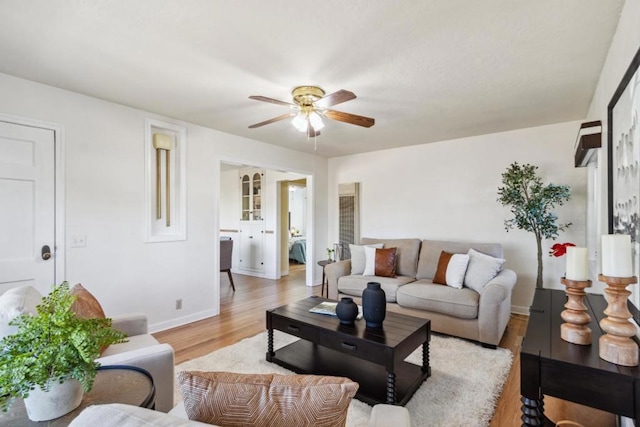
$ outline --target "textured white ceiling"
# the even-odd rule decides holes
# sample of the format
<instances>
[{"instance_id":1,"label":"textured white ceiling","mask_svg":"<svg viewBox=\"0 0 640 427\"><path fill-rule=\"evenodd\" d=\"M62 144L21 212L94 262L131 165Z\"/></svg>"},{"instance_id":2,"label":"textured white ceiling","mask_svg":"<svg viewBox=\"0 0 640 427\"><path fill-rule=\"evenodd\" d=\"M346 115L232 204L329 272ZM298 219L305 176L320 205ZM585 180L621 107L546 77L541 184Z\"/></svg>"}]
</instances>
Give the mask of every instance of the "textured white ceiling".
<instances>
[{"instance_id":1,"label":"textured white ceiling","mask_svg":"<svg viewBox=\"0 0 640 427\"><path fill-rule=\"evenodd\" d=\"M254 94L290 101L290 90L297 85L317 84L330 93L340 89L351 90L359 97L334 109L376 118L375 126L368 129L329 120L317 142L318 154L329 157L444 140L585 118L624 0L433 0L427 1L405 0L295 0L0 0L0 72L17 76L281 146L311 152L314 144L285 121L250 130L247 126L285 113L287 108L247 99Z\"/></svg>"}]
</instances>

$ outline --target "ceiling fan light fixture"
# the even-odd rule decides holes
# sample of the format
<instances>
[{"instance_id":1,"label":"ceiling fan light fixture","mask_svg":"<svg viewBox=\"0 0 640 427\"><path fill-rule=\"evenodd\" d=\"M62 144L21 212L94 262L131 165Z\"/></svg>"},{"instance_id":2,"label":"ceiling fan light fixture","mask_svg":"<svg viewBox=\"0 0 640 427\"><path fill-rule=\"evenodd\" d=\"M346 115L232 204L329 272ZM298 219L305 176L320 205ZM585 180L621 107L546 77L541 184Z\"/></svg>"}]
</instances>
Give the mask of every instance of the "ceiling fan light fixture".
<instances>
[{"instance_id":1,"label":"ceiling fan light fixture","mask_svg":"<svg viewBox=\"0 0 640 427\"><path fill-rule=\"evenodd\" d=\"M307 119L307 115L302 111L301 111L293 118L292 122L293 126L299 131L302 132L306 132L307 130L308 123Z\"/></svg>"},{"instance_id":2,"label":"ceiling fan light fixture","mask_svg":"<svg viewBox=\"0 0 640 427\"><path fill-rule=\"evenodd\" d=\"M309 114L309 122L315 131L318 131L325 127L322 118L317 112L313 111Z\"/></svg>"}]
</instances>

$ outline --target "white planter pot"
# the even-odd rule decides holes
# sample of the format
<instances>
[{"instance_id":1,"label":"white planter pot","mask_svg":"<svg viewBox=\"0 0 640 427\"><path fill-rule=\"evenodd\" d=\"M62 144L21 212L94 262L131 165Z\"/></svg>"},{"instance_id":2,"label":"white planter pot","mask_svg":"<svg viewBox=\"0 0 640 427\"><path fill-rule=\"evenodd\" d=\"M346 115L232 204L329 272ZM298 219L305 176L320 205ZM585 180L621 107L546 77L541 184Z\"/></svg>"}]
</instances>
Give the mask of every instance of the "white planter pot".
<instances>
[{"instance_id":1,"label":"white planter pot","mask_svg":"<svg viewBox=\"0 0 640 427\"><path fill-rule=\"evenodd\" d=\"M68 379L62 383L57 382L59 381L52 382L49 391L44 391L38 386L29 393L29 397L24 399L25 406L29 419L33 421L45 421L61 417L79 406L83 396L83 390L80 382L74 379Z\"/></svg>"}]
</instances>

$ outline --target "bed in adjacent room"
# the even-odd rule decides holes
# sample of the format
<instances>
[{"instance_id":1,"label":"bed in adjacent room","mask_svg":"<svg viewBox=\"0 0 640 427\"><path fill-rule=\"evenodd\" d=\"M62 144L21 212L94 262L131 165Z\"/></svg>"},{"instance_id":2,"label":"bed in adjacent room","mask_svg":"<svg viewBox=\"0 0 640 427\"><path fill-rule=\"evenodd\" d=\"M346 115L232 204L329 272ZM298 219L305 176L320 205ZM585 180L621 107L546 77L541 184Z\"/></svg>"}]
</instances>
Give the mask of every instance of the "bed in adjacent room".
<instances>
[{"instance_id":1,"label":"bed in adjacent room","mask_svg":"<svg viewBox=\"0 0 640 427\"><path fill-rule=\"evenodd\" d=\"M289 241L289 259L297 262L301 264L306 264L306 237L291 237Z\"/></svg>"}]
</instances>

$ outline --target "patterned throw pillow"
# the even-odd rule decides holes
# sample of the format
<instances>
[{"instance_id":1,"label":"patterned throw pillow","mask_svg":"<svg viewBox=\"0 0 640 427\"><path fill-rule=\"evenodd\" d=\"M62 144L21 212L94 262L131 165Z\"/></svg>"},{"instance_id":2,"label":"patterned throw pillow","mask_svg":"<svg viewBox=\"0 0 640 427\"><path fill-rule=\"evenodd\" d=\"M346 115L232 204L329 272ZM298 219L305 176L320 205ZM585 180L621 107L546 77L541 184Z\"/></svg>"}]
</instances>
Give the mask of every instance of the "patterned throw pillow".
<instances>
[{"instance_id":1,"label":"patterned throw pillow","mask_svg":"<svg viewBox=\"0 0 640 427\"><path fill-rule=\"evenodd\" d=\"M71 295L75 295L76 299L70 309L76 313L77 317L86 319L99 318L106 318L105 314L98 300L78 282L70 291Z\"/></svg>"},{"instance_id":2,"label":"patterned throw pillow","mask_svg":"<svg viewBox=\"0 0 640 427\"><path fill-rule=\"evenodd\" d=\"M358 384L346 378L325 376L303 375L245 374L222 372L185 371L178 374L178 380L189 420L224 426L242 426L265 427L271 426L288 427L316 426L341 427L345 425L348 407L358 388Z\"/></svg>"}]
</instances>

